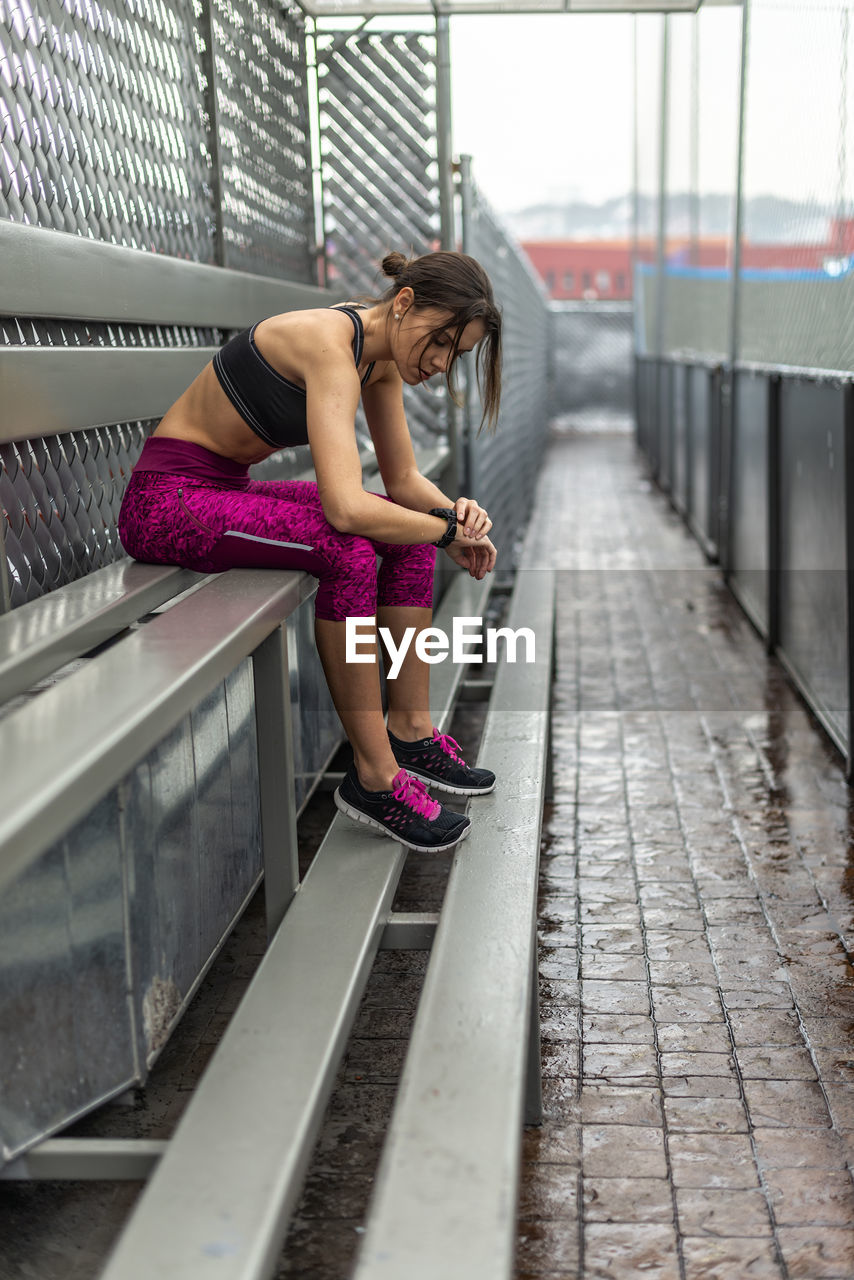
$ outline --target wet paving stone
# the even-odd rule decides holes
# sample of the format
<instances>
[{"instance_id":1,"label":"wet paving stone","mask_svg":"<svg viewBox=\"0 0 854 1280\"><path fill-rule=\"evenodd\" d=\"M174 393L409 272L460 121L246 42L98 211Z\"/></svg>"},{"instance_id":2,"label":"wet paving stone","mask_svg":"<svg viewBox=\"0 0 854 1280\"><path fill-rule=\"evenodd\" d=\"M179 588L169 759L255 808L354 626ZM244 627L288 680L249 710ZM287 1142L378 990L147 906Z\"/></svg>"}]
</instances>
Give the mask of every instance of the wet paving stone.
<instances>
[{"instance_id":1,"label":"wet paving stone","mask_svg":"<svg viewBox=\"0 0 854 1280\"><path fill-rule=\"evenodd\" d=\"M854 1274L854 1229L825 1227L818 1233L812 1228L800 1228L780 1227L778 1233L780 1245L790 1277L795 1280L846 1280Z\"/></svg>"},{"instance_id":2,"label":"wet paving stone","mask_svg":"<svg viewBox=\"0 0 854 1280\"><path fill-rule=\"evenodd\" d=\"M680 1272L677 1248L677 1234L672 1226L652 1224L622 1224L587 1222L584 1226L584 1275L592 1280L611 1280L616 1276L635 1276L652 1277L656 1280L679 1280Z\"/></svg>"},{"instance_id":3,"label":"wet paving stone","mask_svg":"<svg viewBox=\"0 0 854 1280\"><path fill-rule=\"evenodd\" d=\"M734 1238L713 1240L688 1238L683 1241L683 1253L685 1268L685 1280L740 1280L782 1280L785 1274L779 1261L777 1249L773 1241Z\"/></svg>"},{"instance_id":4,"label":"wet paving stone","mask_svg":"<svg viewBox=\"0 0 854 1280\"><path fill-rule=\"evenodd\" d=\"M685 1134L674 1133L668 1139L673 1181L676 1187L741 1189L759 1186L759 1180L750 1139L746 1134L695 1133Z\"/></svg>"},{"instance_id":5,"label":"wet paving stone","mask_svg":"<svg viewBox=\"0 0 854 1280\"><path fill-rule=\"evenodd\" d=\"M766 1173L765 1180L776 1222L782 1226L831 1226L849 1229L854 1221L854 1184L849 1170L804 1169L778 1169Z\"/></svg>"},{"instance_id":6,"label":"wet paving stone","mask_svg":"<svg viewBox=\"0 0 854 1280\"><path fill-rule=\"evenodd\" d=\"M772 1234L772 1220L766 1195L760 1190L738 1190L682 1187L675 1190L679 1229L687 1237L758 1237L768 1240Z\"/></svg>"},{"instance_id":7,"label":"wet paving stone","mask_svg":"<svg viewBox=\"0 0 854 1280\"><path fill-rule=\"evenodd\" d=\"M585 1222L620 1223L672 1223L674 1219L673 1196L669 1182L663 1178L624 1177L608 1178L585 1176L583 1184L583 1214Z\"/></svg>"}]
</instances>

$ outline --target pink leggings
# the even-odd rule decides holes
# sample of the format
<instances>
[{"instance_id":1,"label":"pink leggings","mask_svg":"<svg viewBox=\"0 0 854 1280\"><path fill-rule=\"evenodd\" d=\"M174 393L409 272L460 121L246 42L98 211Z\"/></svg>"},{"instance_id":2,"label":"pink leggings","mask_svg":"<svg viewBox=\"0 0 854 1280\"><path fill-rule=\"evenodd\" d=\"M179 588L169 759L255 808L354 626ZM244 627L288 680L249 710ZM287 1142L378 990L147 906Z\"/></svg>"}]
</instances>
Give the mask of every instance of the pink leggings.
<instances>
[{"instance_id":1,"label":"pink leggings","mask_svg":"<svg viewBox=\"0 0 854 1280\"><path fill-rule=\"evenodd\" d=\"M204 572L217 572L237 567L302 569L320 579L315 605L316 618L339 621L351 616L375 616L377 606L432 607L435 548L430 545L397 545L339 532L326 521L315 483L304 481L240 481L225 485L188 475L136 469L129 483L118 520L122 545L136 560L179 565ZM383 558L378 572L376 556Z\"/></svg>"}]
</instances>

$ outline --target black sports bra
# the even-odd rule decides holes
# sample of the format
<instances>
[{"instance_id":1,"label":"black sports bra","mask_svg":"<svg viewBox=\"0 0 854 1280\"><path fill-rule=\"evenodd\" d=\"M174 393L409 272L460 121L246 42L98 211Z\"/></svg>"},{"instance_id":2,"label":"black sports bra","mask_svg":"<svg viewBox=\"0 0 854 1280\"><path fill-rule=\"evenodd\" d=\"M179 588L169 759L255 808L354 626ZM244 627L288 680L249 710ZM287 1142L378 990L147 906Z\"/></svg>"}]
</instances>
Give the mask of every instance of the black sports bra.
<instances>
[{"instance_id":1,"label":"black sports bra","mask_svg":"<svg viewBox=\"0 0 854 1280\"><path fill-rule=\"evenodd\" d=\"M257 324L235 336L216 353L213 359L213 368L224 393L245 422L265 443L276 449L308 443L306 392L274 369L256 347L254 336ZM364 344L364 329L356 308L349 306L335 307L349 315L354 327L353 351L356 368L361 361ZM361 386L365 385L374 367L372 362L361 379Z\"/></svg>"}]
</instances>

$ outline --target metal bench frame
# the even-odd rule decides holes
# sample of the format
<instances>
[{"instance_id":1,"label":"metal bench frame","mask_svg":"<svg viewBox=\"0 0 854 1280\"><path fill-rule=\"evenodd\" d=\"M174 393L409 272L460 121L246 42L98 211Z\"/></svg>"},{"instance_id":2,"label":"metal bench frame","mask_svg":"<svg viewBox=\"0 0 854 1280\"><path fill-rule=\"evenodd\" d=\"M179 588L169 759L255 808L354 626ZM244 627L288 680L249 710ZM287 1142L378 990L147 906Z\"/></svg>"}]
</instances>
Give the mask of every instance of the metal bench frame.
<instances>
[{"instance_id":1,"label":"metal bench frame","mask_svg":"<svg viewBox=\"0 0 854 1280\"><path fill-rule=\"evenodd\" d=\"M0 690L10 699L59 666L116 636L155 607L166 610L3 718L5 767L0 778L0 891L87 811L242 659L252 654L255 680L267 921L271 944L170 1143L51 1138L6 1167L1 1177L143 1177L155 1170L103 1273L103 1280L146 1280L160 1273L178 1280L263 1280L272 1275L346 1042L377 949L427 946L436 939L356 1274L360 1280L388 1277L500 1280L511 1275L522 1120L539 1121L540 1065L536 989L536 879L546 763L554 583L550 574L519 572L508 626L534 625L539 643L536 666L499 668L481 753L500 774L500 788L478 803L478 824L456 855L441 916L390 910L406 855L401 846L336 817L304 881L298 884L296 837L292 753L286 619L315 589L306 574L240 570L210 578L126 563L103 570L7 617L0 628ZM0 251L8 241L22 252L4 258L7 295L19 313L106 318L235 326L265 298L267 310L322 304L323 292L137 253L0 223ZM159 414L211 351L106 351L11 350L0 354L0 390L9 409L0 440L37 434ZM436 623L448 630L454 615L481 615L489 587L457 574L440 607ZM447 721L462 669L448 662L434 670L436 723ZM73 752L50 732L53 724L81 724ZM34 795L28 765L38 751L44 786ZM40 421L32 419L32 382L42 388ZM117 270L128 273L129 291L107 287ZM124 298L120 316L105 308L106 296ZM43 254L62 270L47 281Z\"/></svg>"}]
</instances>

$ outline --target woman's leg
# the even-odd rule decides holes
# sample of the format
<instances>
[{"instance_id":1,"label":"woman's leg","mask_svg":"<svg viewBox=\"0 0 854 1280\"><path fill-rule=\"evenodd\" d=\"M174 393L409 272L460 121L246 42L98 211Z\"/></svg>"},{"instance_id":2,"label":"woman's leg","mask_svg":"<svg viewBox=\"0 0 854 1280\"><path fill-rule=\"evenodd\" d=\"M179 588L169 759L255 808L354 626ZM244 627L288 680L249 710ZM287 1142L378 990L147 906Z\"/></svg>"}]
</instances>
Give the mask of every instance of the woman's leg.
<instances>
[{"instance_id":1,"label":"woman's leg","mask_svg":"<svg viewBox=\"0 0 854 1280\"><path fill-rule=\"evenodd\" d=\"M332 699L354 753L354 760L360 783L368 791L388 790L400 768L391 749L382 708L380 682L375 638L372 663L346 663L345 622L315 618L315 633L317 646ZM360 646L361 652L367 657L369 646L366 640Z\"/></svg>"},{"instance_id":2,"label":"woman's leg","mask_svg":"<svg viewBox=\"0 0 854 1280\"><path fill-rule=\"evenodd\" d=\"M430 710L430 666L417 656L415 642L411 642L395 679L386 680L388 708L388 728L397 738L408 741L432 736L433 722ZM387 628L399 652L407 628L414 628L416 635L432 623L432 608L383 605L377 608L378 627Z\"/></svg>"}]
</instances>

